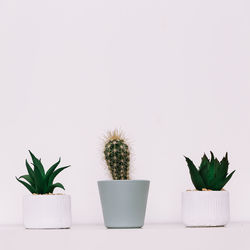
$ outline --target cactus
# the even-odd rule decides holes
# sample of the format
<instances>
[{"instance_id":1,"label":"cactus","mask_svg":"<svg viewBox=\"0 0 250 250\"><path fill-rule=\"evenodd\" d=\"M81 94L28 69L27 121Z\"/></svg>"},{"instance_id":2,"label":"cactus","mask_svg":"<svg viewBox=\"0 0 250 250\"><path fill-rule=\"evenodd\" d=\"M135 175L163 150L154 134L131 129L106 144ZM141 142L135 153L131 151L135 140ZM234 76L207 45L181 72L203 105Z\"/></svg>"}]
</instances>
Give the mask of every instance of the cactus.
<instances>
[{"instance_id":1,"label":"cactus","mask_svg":"<svg viewBox=\"0 0 250 250\"><path fill-rule=\"evenodd\" d=\"M104 156L108 167L113 179L116 180L125 180L129 179L130 154L129 147L121 133L116 130L112 132L109 132L106 138L104 150Z\"/></svg>"},{"instance_id":2,"label":"cactus","mask_svg":"<svg viewBox=\"0 0 250 250\"><path fill-rule=\"evenodd\" d=\"M193 162L189 159L190 158L185 157L187 164L188 165L191 178L194 185L197 190L211 190L218 191L222 189L231 178L235 171L235 170L228 175L228 168L229 164L228 160L228 156L227 152L224 158L220 161L219 162L217 158L215 158L213 153L211 151L211 160L209 160L205 153L202 159L199 169L197 169Z\"/></svg>"},{"instance_id":3,"label":"cactus","mask_svg":"<svg viewBox=\"0 0 250 250\"><path fill-rule=\"evenodd\" d=\"M56 188L60 188L65 189L63 185L61 183L57 183L53 184L53 182L56 176L63 170L69 167L70 166L67 166L56 169L57 167L60 163L60 159L54 164L52 165L46 173L42 164L41 160L37 159L31 151L28 152L30 153L32 160L32 164L35 168L33 170L31 166L26 159L26 166L28 174L27 175L23 175L18 178L16 177L17 180L22 184L33 194L44 194L53 193L54 189Z\"/></svg>"}]
</instances>

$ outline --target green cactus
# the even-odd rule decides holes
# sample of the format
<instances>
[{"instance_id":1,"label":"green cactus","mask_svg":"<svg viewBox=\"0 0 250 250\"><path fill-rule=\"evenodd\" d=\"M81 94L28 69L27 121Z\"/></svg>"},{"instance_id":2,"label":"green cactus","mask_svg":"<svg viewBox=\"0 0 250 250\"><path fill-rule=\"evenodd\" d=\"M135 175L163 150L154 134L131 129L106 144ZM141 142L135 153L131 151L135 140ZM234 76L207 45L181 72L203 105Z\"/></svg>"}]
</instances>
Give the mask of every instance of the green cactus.
<instances>
[{"instance_id":1,"label":"green cactus","mask_svg":"<svg viewBox=\"0 0 250 250\"><path fill-rule=\"evenodd\" d=\"M202 159L199 169L197 169L193 162L189 159L190 158L185 157L187 164L188 165L191 178L194 185L197 190L212 190L217 191L222 189L231 178L235 171L235 170L228 175L228 168L229 164L228 160L228 156L227 152L224 158L220 161L219 162L217 158L215 158L213 153L211 151L211 159L210 161L207 157L205 153Z\"/></svg>"},{"instance_id":2,"label":"green cactus","mask_svg":"<svg viewBox=\"0 0 250 250\"><path fill-rule=\"evenodd\" d=\"M116 180L125 180L129 179L130 154L129 147L124 138L116 129L115 131L111 132L109 132L105 142L104 153L105 159L113 179Z\"/></svg>"}]
</instances>

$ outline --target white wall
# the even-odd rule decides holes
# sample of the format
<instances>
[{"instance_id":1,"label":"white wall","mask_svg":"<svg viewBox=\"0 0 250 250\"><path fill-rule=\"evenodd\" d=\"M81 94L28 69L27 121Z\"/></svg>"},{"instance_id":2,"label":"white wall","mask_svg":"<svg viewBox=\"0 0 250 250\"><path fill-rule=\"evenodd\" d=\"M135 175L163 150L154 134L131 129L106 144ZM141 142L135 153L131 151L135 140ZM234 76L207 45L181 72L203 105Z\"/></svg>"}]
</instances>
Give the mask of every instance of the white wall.
<instances>
[{"instance_id":1,"label":"white wall","mask_svg":"<svg viewBox=\"0 0 250 250\"><path fill-rule=\"evenodd\" d=\"M24 161L30 148L48 166L62 156L63 164L71 164L72 168L66 170L56 179L64 183L73 200L73 217L75 222L102 222L102 217L96 181L109 178L102 157L102 137L108 129L122 128L130 140L134 153L132 178L146 178L152 180L147 213L147 222L180 221L180 192L193 186L183 156L187 155L198 164L203 153L212 150L220 158L228 151L232 170L237 170L227 187L231 194L231 211L233 220L250 220L250 110L250 2L246 0L125 0L0 0L0 112L1 116L0 147L1 170L0 187L1 198L0 223L20 223L22 219L21 210L22 195L28 192L13 178L25 173Z\"/></svg>"}]
</instances>

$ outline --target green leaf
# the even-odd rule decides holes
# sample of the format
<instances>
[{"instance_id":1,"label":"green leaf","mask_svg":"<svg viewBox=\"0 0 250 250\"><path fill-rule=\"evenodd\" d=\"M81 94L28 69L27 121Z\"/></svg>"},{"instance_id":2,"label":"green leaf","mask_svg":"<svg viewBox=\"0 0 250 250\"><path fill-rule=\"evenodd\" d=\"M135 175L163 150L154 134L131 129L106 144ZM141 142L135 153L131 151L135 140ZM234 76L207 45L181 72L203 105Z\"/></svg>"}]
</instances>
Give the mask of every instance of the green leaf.
<instances>
[{"instance_id":1,"label":"green leaf","mask_svg":"<svg viewBox=\"0 0 250 250\"><path fill-rule=\"evenodd\" d=\"M19 179L23 178L24 179L34 188L35 188L34 183L32 179L29 175L23 175L19 177Z\"/></svg>"},{"instance_id":2,"label":"green leaf","mask_svg":"<svg viewBox=\"0 0 250 250\"><path fill-rule=\"evenodd\" d=\"M220 163L221 164L221 168L220 172L221 170L221 174L223 177L223 179L226 178L226 177L228 173L229 162L228 161L228 153L226 153L225 158L224 156Z\"/></svg>"},{"instance_id":3,"label":"green leaf","mask_svg":"<svg viewBox=\"0 0 250 250\"><path fill-rule=\"evenodd\" d=\"M17 181L18 181L24 185L32 194L35 193L36 193L36 192L32 186L25 182L21 180L16 177Z\"/></svg>"},{"instance_id":4,"label":"green leaf","mask_svg":"<svg viewBox=\"0 0 250 250\"><path fill-rule=\"evenodd\" d=\"M214 155L212 151L210 151L211 157L211 161L215 160L214 159Z\"/></svg>"},{"instance_id":5,"label":"green leaf","mask_svg":"<svg viewBox=\"0 0 250 250\"><path fill-rule=\"evenodd\" d=\"M52 185L49 187L49 193L53 193L55 188L63 188L61 189L65 190L64 186L60 183L56 183Z\"/></svg>"},{"instance_id":6,"label":"green leaf","mask_svg":"<svg viewBox=\"0 0 250 250\"><path fill-rule=\"evenodd\" d=\"M189 158L185 157L187 164L189 168L189 170L193 184L197 190L202 190L202 188L206 188L205 184L202 178L199 173L199 172L194 164Z\"/></svg>"},{"instance_id":7,"label":"green leaf","mask_svg":"<svg viewBox=\"0 0 250 250\"><path fill-rule=\"evenodd\" d=\"M213 171L214 171L210 178L208 183L207 188L212 190L213 188L216 184L217 183L223 179L224 178L221 178L220 170L221 168L220 163L216 157L211 165L210 163L210 169L212 165L213 167Z\"/></svg>"},{"instance_id":8,"label":"green leaf","mask_svg":"<svg viewBox=\"0 0 250 250\"><path fill-rule=\"evenodd\" d=\"M64 166L66 167L62 167L54 171L51 175L48 182L48 186L51 186L52 185L55 178L60 172L69 167L71 166Z\"/></svg>"},{"instance_id":9,"label":"green leaf","mask_svg":"<svg viewBox=\"0 0 250 250\"><path fill-rule=\"evenodd\" d=\"M51 175L59 164L60 164L61 158L59 158L58 162L57 162L51 166L47 172L46 173L45 177L45 181L48 185L48 181Z\"/></svg>"},{"instance_id":10,"label":"green leaf","mask_svg":"<svg viewBox=\"0 0 250 250\"><path fill-rule=\"evenodd\" d=\"M211 151L211 155L210 172L208 176L209 181L208 184L208 189L214 190L219 188L219 189L223 188L221 186L224 182L226 178L228 169L228 163L229 165L227 158L227 152L226 155L222 160L220 163L216 157L215 159Z\"/></svg>"},{"instance_id":11,"label":"green leaf","mask_svg":"<svg viewBox=\"0 0 250 250\"><path fill-rule=\"evenodd\" d=\"M209 167L209 160L206 155L205 153L202 158L201 163L199 168L199 172L206 186L207 186L207 182L206 177L208 173Z\"/></svg>"},{"instance_id":12,"label":"green leaf","mask_svg":"<svg viewBox=\"0 0 250 250\"><path fill-rule=\"evenodd\" d=\"M227 183L231 178L233 175L235 171L234 169L234 171L230 173L227 177L215 186L213 190L221 190Z\"/></svg>"},{"instance_id":13,"label":"green leaf","mask_svg":"<svg viewBox=\"0 0 250 250\"><path fill-rule=\"evenodd\" d=\"M225 165L226 163L221 164L222 160L221 162L214 162L216 163L216 167L215 169L216 171L214 179L212 183L213 186L217 186L217 184L222 182L226 178L227 174L228 165Z\"/></svg>"},{"instance_id":14,"label":"green leaf","mask_svg":"<svg viewBox=\"0 0 250 250\"><path fill-rule=\"evenodd\" d=\"M216 190L221 190L225 184L229 181L234 172L232 173L227 177L229 163L228 160L228 156L227 152L224 158L220 161L216 158L215 158L213 153L211 151L211 159L210 161L204 153L199 169L199 173L205 185L206 190L207 189ZM193 174L193 175L197 175L195 172L195 168L194 164L190 161L191 162L188 162L190 168L192 168Z\"/></svg>"},{"instance_id":15,"label":"green leaf","mask_svg":"<svg viewBox=\"0 0 250 250\"><path fill-rule=\"evenodd\" d=\"M39 169L35 164L34 167L34 172L36 187L36 192L42 194L46 192L45 179L43 175L41 173Z\"/></svg>"},{"instance_id":16,"label":"green leaf","mask_svg":"<svg viewBox=\"0 0 250 250\"><path fill-rule=\"evenodd\" d=\"M200 170L204 170L202 169L207 167L207 162L208 164L209 160L205 153L204 152L203 158L202 156L201 163L199 169Z\"/></svg>"},{"instance_id":17,"label":"green leaf","mask_svg":"<svg viewBox=\"0 0 250 250\"><path fill-rule=\"evenodd\" d=\"M26 167L29 175L33 182L35 182L35 178L33 169L32 169L27 160L26 158L25 164L26 162Z\"/></svg>"},{"instance_id":18,"label":"green leaf","mask_svg":"<svg viewBox=\"0 0 250 250\"><path fill-rule=\"evenodd\" d=\"M206 177L207 189L213 189L213 183L215 176L215 168L217 167L215 167L217 163L217 161L216 161L212 152L210 152L211 154L211 159L208 170Z\"/></svg>"},{"instance_id":19,"label":"green leaf","mask_svg":"<svg viewBox=\"0 0 250 250\"><path fill-rule=\"evenodd\" d=\"M42 176L46 175L45 174L44 168L41 162L41 160L37 159L31 151L29 149L29 152L31 156L33 163L34 166L35 164L38 168Z\"/></svg>"}]
</instances>

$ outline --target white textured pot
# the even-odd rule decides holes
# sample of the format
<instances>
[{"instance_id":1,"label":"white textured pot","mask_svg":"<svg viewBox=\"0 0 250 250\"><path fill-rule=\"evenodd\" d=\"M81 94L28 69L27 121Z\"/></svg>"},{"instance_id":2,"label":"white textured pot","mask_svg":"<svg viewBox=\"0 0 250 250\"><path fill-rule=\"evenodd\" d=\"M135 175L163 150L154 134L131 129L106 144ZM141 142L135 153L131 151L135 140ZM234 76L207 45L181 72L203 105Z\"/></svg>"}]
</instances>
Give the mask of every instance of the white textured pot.
<instances>
[{"instance_id":1,"label":"white textured pot","mask_svg":"<svg viewBox=\"0 0 250 250\"><path fill-rule=\"evenodd\" d=\"M229 191L187 191L182 193L182 220L185 226L190 227L198 227L225 226L229 222L230 218L230 212Z\"/></svg>"},{"instance_id":2,"label":"white textured pot","mask_svg":"<svg viewBox=\"0 0 250 250\"><path fill-rule=\"evenodd\" d=\"M24 227L31 229L50 229L71 228L71 197L68 195L61 195L27 195L23 197L23 217Z\"/></svg>"}]
</instances>

